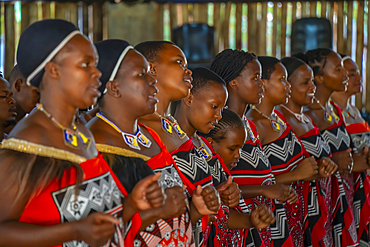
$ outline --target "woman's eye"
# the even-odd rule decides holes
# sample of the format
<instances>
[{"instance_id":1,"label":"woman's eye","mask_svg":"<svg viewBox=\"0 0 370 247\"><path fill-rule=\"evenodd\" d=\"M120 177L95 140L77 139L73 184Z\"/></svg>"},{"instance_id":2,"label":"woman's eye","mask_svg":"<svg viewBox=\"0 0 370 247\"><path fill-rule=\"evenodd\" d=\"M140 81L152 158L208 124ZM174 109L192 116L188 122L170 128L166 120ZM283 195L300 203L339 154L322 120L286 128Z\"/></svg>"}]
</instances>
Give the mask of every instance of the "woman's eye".
<instances>
[{"instance_id":1,"label":"woman's eye","mask_svg":"<svg viewBox=\"0 0 370 247\"><path fill-rule=\"evenodd\" d=\"M230 148L228 149L233 152L237 149L234 148Z\"/></svg>"},{"instance_id":2,"label":"woman's eye","mask_svg":"<svg viewBox=\"0 0 370 247\"><path fill-rule=\"evenodd\" d=\"M83 63L80 65L84 68L87 68L88 67L90 63L86 62L88 63Z\"/></svg>"}]
</instances>

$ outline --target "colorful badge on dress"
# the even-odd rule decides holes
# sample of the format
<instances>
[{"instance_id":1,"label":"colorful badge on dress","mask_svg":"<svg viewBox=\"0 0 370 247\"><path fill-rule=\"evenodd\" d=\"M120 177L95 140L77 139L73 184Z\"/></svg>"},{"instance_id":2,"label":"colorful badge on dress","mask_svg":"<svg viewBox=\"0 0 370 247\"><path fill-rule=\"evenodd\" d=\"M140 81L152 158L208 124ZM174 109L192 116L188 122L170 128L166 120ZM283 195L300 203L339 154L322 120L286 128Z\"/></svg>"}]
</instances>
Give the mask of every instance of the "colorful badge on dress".
<instances>
[{"instance_id":1,"label":"colorful badge on dress","mask_svg":"<svg viewBox=\"0 0 370 247\"><path fill-rule=\"evenodd\" d=\"M91 143L91 138L86 137L85 135L80 132L78 132L78 135L81 141L85 147L85 149L89 149L89 147Z\"/></svg>"},{"instance_id":2,"label":"colorful badge on dress","mask_svg":"<svg viewBox=\"0 0 370 247\"><path fill-rule=\"evenodd\" d=\"M246 124L247 130L249 136L253 143L254 142L257 140L257 139L254 134L247 119L244 120L246 120Z\"/></svg>"},{"instance_id":3,"label":"colorful badge on dress","mask_svg":"<svg viewBox=\"0 0 370 247\"><path fill-rule=\"evenodd\" d=\"M324 114L324 118L326 122L331 123L333 122L332 115L327 113L325 110Z\"/></svg>"},{"instance_id":4,"label":"colorful badge on dress","mask_svg":"<svg viewBox=\"0 0 370 247\"><path fill-rule=\"evenodd\" d=\"M168 118L173 122L172 125L173 128L181 140L182 139L186 136L186 135L185 131L184 133L183 131L178 124L176 120L173 116L169 115Z\"/></svg>"},{"instance_id":5,"label":"colorful badge on dress","mask_svg":"<svg viewBox=\"0 0 370 247\"><path fill-rule=\"evenodd\" d=\"M201 154L206 160L207 161L209 161L211 158L211 156L206 149L202 146L203 147L201 147L198 149Z\"/></svg>"}]
</instances>

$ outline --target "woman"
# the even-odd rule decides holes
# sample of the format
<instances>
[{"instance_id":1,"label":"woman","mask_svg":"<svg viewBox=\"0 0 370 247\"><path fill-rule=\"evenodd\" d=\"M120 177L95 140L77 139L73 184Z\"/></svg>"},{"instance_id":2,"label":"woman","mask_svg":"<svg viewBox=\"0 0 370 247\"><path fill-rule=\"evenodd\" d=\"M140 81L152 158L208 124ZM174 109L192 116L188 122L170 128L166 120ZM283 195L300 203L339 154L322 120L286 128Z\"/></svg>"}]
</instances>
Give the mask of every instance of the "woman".
<instances>
[{"instance_id":1,"label":"woman","mask_svg":"<svg viewBox=\"0 0 370 247\"><path fill-rule=\"evenodd\" d=\"M114 239L115 243L110 240L121 221L114 217L121 213L124 206L123 221L129 220L138 210L150 208L145 188L159 179L152 175L134 188L130 196L103 159L97 152L92 134L83 125L75 123L74 116L77 108L84 108L94 103L100 94L98 90L100 73L96 68L97 55L92 43L80 33L72 23L61 20L43 20L30 25L21 35L17 52L17 60L20 71L27 79L27 84L38 87L41 95L40 104L30 115L19 122L2 144L0 170L0 195L11 203L1 203L0 208L0 246L62 246L66 243L71 246L101 246L105 244L123 246L122 232L118 231ZM122 205L122 196L126 196Z\"/></svg>"},{"instance_id":2,"label":"woman","mask_svg":"<svg viewBox=\"0 0 370 247\"><path fill-rule=\"evenodd\" d=\"M3 78L1 74L0 75L0 91L1 93L0 98L2 98L2 100L0 104L0 143L7 136L5 132L5 129L10 126L14 126L16 123L16 118L17 114L16 112L15 101L13 97L13 93L11 91L10 86L8 81Z\"/></svg>"},{"instance_id":3,"label":"woman","mask_svg":"<svg viewBox=\"0 0 370 247\"><path fill-rule=\"evenodd\" d=\"M201 216L212 214L217 214L219 207L219 196L212 184L212 177L211 172L206 163L197 161L204 159L200 153L199 153L175 119L170 115L166 114L170 103L184 98L190 93L192 79L191 72L187 67L187 61L185 56L181 49L172 43L164 41L147 41L134 46L138 51L143 54L150 64L150 72L157 80L157 86L159 90L155 97L159 100L157 107L156 112L140 118L139 122L153 129L159 136L172 156L178 168L183 181L192 200L196 197L202 196L207 202L207 208L193 207L192 205L190 210L192 222L194 226L202 217L202 223L195 226L195 231L196 245L201 246L203 243L203 232L208 223L208 217Z\"/></svg>"},{"instance_id":4,"label":"woman","mask_svg":"<svg viewBox=\"0 0 370 247\"><path fill-rule=\"evenodd\" d=\"M281 64L279 60L273 57L257 57L262 67L262 77L265 89L264 96L259 105L254 105L251 110L247 113L247 118L251 119L255 125L258 131L260 140L264 151L271 164L273 173L277 183L281 183L292 186L298 194L298 201L294 203L288 203L284 205L286 209L289 229L295 246L303 246L303 201L302 180L311 179L311 177L317 174L318 165L313 157L306 157L304 149L296 136L281 114L275 110L275 106L286 103L290 95L290 85L287 81L287 73L285 67Z\"/></svg>"},{"instance_id":5,"label":"woman","mask_svg":"<svg viewBox=\"0 0 370 247\"><path fill-rule=\"evenodd\" d=\"M266 211L262 205L256 210L258 212L262 222L256 226L256 220L248 214L239 213L232 208L239 204L240 196L240 191L237 186L227 174L228 170L223 162L221 157L214 152L207 140L197 135L197 131L207 134L215 127L215 125L221 117L221 110L225 105L227 97L227 91L224 81L218 75L206 68L197 68L193 70L193 86L189 95L181 101L176 110L175 116L185 133L190 137L192 144L203 156L203 160L207 162L212 173L213 183L220 195L222 203L222 210L216 215L217 219L205 235L209 236L207 246L226 246L226 244L234 246L241 246L241 238L238 231L226 231L227 229L246 229L251 228L251 225L259 229L273 223L269 216L269 211ZM256 215L253 210L252 214Z\"/></svg>"},{"instance_id":6,"label":"woman","mask_svg":"<svg viewBox=\"0 0 370 247\"><path fill-rule=\"evenodd\" d=\"M139 233L135 238L135 246L154 246L172 243L176 245L193 246L192 226L190 221L189 209L183 189L183 184L179 175L171 161L171 156L163 147L162 143L155 132L147 127L137 123L138 118L154 112L158 101L155 96L158 91L155 85L157 81L149 74L149 65L144 57L125 41L121 40L105 40L95 44L100 58L98 68L102 73L102 86L100 90L104 93L99 100L99 113L87 124L94 135L99 150L118 177L129 186L136 175L140 178L152 173L151 166L157 172L161 171L161 176L158 180L162 188L166 193L165 205L153 210L140 213L143 223ZM180 235L181 231L184 236L176 238L176 234ZM130 105L130 107L122 107L122 105ZM131 174L127 172L131 170L135 170ZM179 222L179 224L172 224L172 222ZM171 232L170 238L166 235ZM163 167L166 169L158 169Z\"/></svg>"},{"instance_id":7,"label":"woman","mask_svg":"<svg viewBox=\"0 0 370 247\"><path fill-rule=\"evenodd\" d=\"M274 176L273 176L270 163L264 153L254 123L245 117L244 115L249 104L258 104L263 96L263 84L261 80L261 66L254 54L247 52L236 50L227 49L218 54L212 64L211 69L221 76L227 84L227 88L229 95L227 102L227 107L241 117L245 123L245 131L248 135L240 155L240 159L234 159L233 168L230 172L242 191L244 202L239 204L239 211L246 212L260 204L263 204L271 208L276 216L276 223L260 231L260 235L266 246L293 246L291 237L289 233L285 211L282 203L285 201L293 202L297 200L294 190L290 190L289 187L281 184L276 185ZM255 234L253 229L249 231L244 231L244 239L248 239Z\"/></svg>"},{"instance_id":8,"label":"woman","mask_svg":"<svg viewBox=\"0 0 370 247\"><path fill-rule=\"evenodd\" d=\"M331 195L330 191L322 191L323 184L331 183L331 177L337 169L337 165L330 159L331 154L329 145L323 139L318 128L313 124L311 119L303 113L303 107L312 104L316 87L313 83L313 74L311 68L300 59L292 57L282 58L281 62L287 70L288 74L288 81L291 86L291 96L288 101L288 103L277 108L283 115L293 130L299 137L309 155L314 157L319 165L319 173L314 178L316 180L304 182L303 187L303 192L305 204L304 207L304 240L310 239L312 245L317 246L321 245L328 246L332 246L331 221L331 215L327 215L331 213Z\"/></svg>"},{"instance_id":9,"label":"woman","mask_svg":"<svg viewBox=\"0 0 370 247\"><path fill-rule=\"evenodd\" d=\"M312 68L314 75L314 81L317 89L315 95L315 100L313 104L307 107L306 112L318 127L325 141L329 144L332 155L332 159L338 166L338 170L341 174L332 178L331 188L332 190L332 213L333 237L335 246L349 246L357 243L357 237L354 219L353 218L353 192L354 188L353 179L351 172L356 170L361 163L367 159L359 155L352 155L351 140L349 135L345 127L344 121L340 109L330 101L330 97L334 91L345 91L348 79L347 73L343 67L341 58L337 53L329 49L317 49L311 50L302 56L303 60Z\"/></svg>"},{"instance_id":10,"label":"woman","mask_svg":"<svg viewBox=\"0 0 370 247\"><path fill-rule=\"evenodd\" d=\"M344 120L346 124L346 128L351 137L354 147L354 153L360 153L367 154L367 160L366 164L364 163L364 169L368 169L369 163L369 157L368 149L370 145L370 129L368 123L363 119L359 110L354 106L350 104L350 97L362 91L362 78L357 64L348 56L344 56L342 59L344 68L348 73L348 81L347 90L343 92L333 92L331 97L335 103L340 107L344 116ZM369 234L368 229L366 226L369 221L369 208L370 204L367 196L370 192L370 186L369 179L366 175L366 171L363 171L354 173L355 192L354 195L354 205L359 205L354 208L354 217L357 229L358 241L365 243L369 243Z\"/></svg>"}]
</instances>

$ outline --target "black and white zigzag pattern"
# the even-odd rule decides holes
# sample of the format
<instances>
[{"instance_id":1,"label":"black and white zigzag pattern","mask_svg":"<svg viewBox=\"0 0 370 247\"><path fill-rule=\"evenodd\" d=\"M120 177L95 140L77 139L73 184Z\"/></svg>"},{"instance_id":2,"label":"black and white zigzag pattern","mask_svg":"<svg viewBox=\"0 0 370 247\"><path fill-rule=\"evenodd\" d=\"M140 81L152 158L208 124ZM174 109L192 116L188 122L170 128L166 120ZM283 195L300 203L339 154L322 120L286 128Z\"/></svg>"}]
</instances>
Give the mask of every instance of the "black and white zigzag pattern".
<instances>
[{"instance_id":1,"label":"black and white zigzag pattern","mask_svg":"<svg viewBox=\"0 0 370 247\"><path fill-rule=\"evenodd\" d=\"M285 211L286 210L282 207L275 210L275 215L276 221L273 226L272 224L270 227L271 233L271 238L274 239L284 239L288 233L284 231L286 230L285 226L287 226L287 220Z\"/></svg>"},{"instance_id":2,"label":"black and white zigzag pattern","mask_svg":"<svg viewBox=\"0 0 370 247\"><path fill-rule=\"evenodd\" d=\"M240 156L241 154L241 159L248 163L249 164L256 169L259 165L259 164L263 164L267 167L270 167L269 161L261 149L256 147L251 150L251 152L247 152L243 150L241 150Z\"/></svg>"},{"instance_id":3,"label":"black and white zigzag pattern","mask_svg":"<svg viewBox=\"0 0 370 247\"><path fill-rule=\"evenodd\" d=\"M338 127L338 128L333 129L331 129L335 131L332 131L337 133L333 134L331 130L325 130L322 134L322 136L327 143L331 146L331 149L332 153L337 152L335 151L340 151L342 144L345 144L346 147L350 147L351 140L349 135L347 131L342 129Z\"/></svg>"},{"instance_id":4,"label":"black and white zigzag pattern","mask_svg":"<svg viewBox=\"0 0 370 247\"><path fill-rule=\"evenodd\" d=\"M369 148L370 144L370 132L363 132L361 133L351 134L351 136L354 146L354 150L355 152L359 152L362 151L367 145Z\"/></svg>"},{"instance_id":5,"label":"black and white zigzag pattern","mask_svg":"<svg viewBox=\"0 0 370 247\"><path fill-rule=\"evenodd\" d=\"M295 145L299 145L300 147L300 142L294 134L290 133L291 137L292 138L284 138L284 142L283 145L279 145L275 142L268 144L263 147L263 150L266 155L266 157L270 159L271 156L275 157L284 162L288 161L288 159L292 156L294 156L295 149Z\"/></svg>"},{"instance_id":6,"label":"black and white zigzag pattern","mask_svg":"<svg viewBox=\"0 0 370 247\"><path fill-rule=\"evenodd\" d=\"M172 156L182 173L190 178L194 181L195 181L197 176L198 170L200 170L207 174L211 172L208 165L207 161L196 151L196 153L190 152L189 153L189 161L175 155Z\"/></svg>"},{"instance_id":7,"label":"black and white zigzag pattern","mask_svg":"<svg viewBox=\"0 0 370 247\"><path fill-rule=\"evenodd\" d=\"M159 179L158 180L159 183L163 189L170 188L175 186L179 186L182 187L183 185L183 183L176 169L175 169L172 164L171 166L166 167L166 169L160 169L161 175ZM158 168L155 172L157 173L158 171L159 173Z\"/></svg>"},{"instance_id":8,"label":"black and white zigzag pattern","mask_svg":"<svg viewBox=\"0 0 370 247\"><path fill-rule=\"evenodd\" d=\"M301 141L303 145L306 149L308 153L318 159L318 158L322 157L322 154L325 153L330 154L330 147L326 141L320 136L316 136L315 141L315 143L309 142L309 141L302 138Z\"/></svg>"}]
</instances>

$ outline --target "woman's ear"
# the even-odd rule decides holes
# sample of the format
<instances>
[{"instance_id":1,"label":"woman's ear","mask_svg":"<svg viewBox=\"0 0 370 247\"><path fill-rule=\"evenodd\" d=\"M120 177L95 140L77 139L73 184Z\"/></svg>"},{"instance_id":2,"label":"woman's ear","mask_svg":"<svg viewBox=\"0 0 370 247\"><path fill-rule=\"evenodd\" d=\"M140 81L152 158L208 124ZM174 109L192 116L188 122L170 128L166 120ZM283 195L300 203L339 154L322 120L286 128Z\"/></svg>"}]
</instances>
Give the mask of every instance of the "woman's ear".
<instances>
[{"instance_id":1,"label":"woman's ear","mask_svg":"<svg viewBox=\"0 0 370 247\"><path fill-rule=\"evenodd\" d=\"M150 71L151 75L156 76L157 75L156 68L154 64L155 63L149 62L148 62L150 67Z\"/></svg>"},{"instance_id":2,"label":"woman's ear","mask_svg":"<svg viewBox=\"0 0 370 247\"><path fill-rule=\"evenodd\" d=\"M237 89L238 87L238 83L236 79L235 77L235 79L231 81L228 83L226 84L230 87L229 88L233 89Z\"/></svg>"},{"instance_id":3,"label":"woman's ear","mask_svg":"<svg viewBox=\"0 0 370 247\"><path fill-rule=\"evenodd\" d=\"M207 137L207 140L211 145L213 148L214 141L211 137Z\"/></svg>"},{"instance_id":4,"label":"woman's ear","mask_svg":"<svg viewBox=\"0 0 370 247\"><path fill-rule=\"evenodd\" d=\"M183 100L186 106L190 106L192 104L193 98L193 94L190 92L188 96L185 98Z\"/></svg>"},{"instance_id":5,"label":"woman's ear","mask_svg":"<svg viewBox=\"0 0 370 247\"><path fill-rule=\"evenodd\" d=\"M107 93L112 96L117 98L121 96L118 86L117 82L114 80L112 81L108 81L106 85L106 93Z\"/></svg>"},{"instance_id":6,"label":"woman's ear","mask_svg":"<svg viewBox=\"0 0 370 247\"><path fill-rule=\"evenodd\" d=\"M45 69L45 73L46 73L51 77L55 79L59 79L60 75L59 65L58 64L51 61L47 63L44 69Z\"/></svg>"},{"instance_id":7,"label":"woman's ear","mask_svg":"<svg viewBox=\"0 0 370 247\"><path fill-rule=\"evenodd\" d=\"M324 83L324 79L322 75L317 75L315 76L314 77L314 82L316 85L319 84L323 84Z\"/></svg>"}]
</instances>

